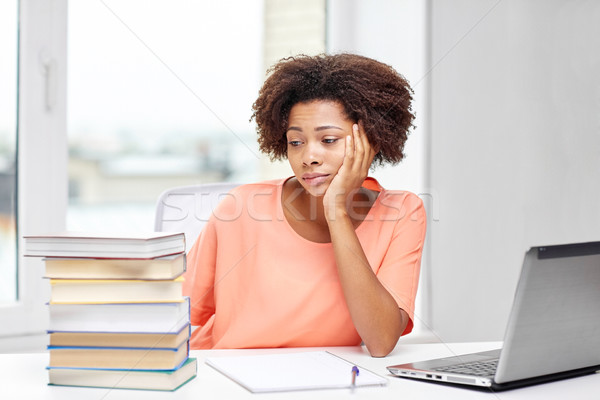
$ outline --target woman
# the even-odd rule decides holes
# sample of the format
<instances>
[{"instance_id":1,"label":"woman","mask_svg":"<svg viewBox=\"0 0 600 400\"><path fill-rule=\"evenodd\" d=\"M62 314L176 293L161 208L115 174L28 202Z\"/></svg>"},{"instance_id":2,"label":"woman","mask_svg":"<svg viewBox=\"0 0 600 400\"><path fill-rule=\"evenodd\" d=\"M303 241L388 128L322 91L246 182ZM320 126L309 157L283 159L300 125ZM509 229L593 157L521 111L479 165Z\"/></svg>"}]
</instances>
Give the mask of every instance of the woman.
<instances>
[{"instance_id":1,"label":"woman","mask_svg":"<svg viewBox=\"0 0 600 400\"><path fill-rule=\"evenodd\" d=\"M232 191L219 205L189 253L184 294L191 296L191 324L200 326L192 335L191 348L243 348L354 345L364 344L372 356L384 356L393 350L400 336L412 330L421 256L425 234L426 217L422 201L412 193L385 190L367 174L372 165L402 161L405 142L414 117L411 111L412 91L404 78L387 65L359 55L339 55L301 56L282 60L272 68L253 107L261 150L275 159L287 158L295 175L289 178L240 186Z\"/></svg>"}]
</instances>

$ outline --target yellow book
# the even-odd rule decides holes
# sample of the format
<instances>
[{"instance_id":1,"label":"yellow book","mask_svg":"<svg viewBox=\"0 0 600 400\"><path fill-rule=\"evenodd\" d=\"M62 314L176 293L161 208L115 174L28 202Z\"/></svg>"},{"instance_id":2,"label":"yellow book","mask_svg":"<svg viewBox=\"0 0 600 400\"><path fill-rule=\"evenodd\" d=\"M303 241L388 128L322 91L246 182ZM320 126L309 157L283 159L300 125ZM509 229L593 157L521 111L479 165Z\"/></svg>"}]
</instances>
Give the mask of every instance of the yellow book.
<instances>
[{"instance_id":1,"label":"yellow book","mask_svg":"<svg viewBox=\"0 0 600 400\"><path fill-rule=\"evenodd\" d=\"M111 258L107 259L89 258L45 258L45 277L53 279L126 279L149 280L165 280L174 279L184 273L186 269L186 257L184 252L175 255L149 259L133 259Z\"/></svg>"},{"instance_id":2,"label":"yellow book","mask_svg":"<svg viewBox=\"0 0 600 400\"><path fill-rule=\"evenodd\" d=\"M49 367L86 368L115 369L140 369L163 370L173 370L180 367L188 358L189 350L188 342L187 341L179 347L175 349L165 348L123 348L101 347L57 347L49 346Z\"/></svg>"},{"instance_id":3,"label":"yellow book","mask_svg":"<svg viewBox=\"0 0 600 400\"><path fill-rule=\"evenodd\" d=\"M77 332L73 331L65 332L49 332L49 345L52 347L93 347L146 348L178 348L189 339L190 333L190 325L186 324L179 332L169 333L106 332Z\"/></svg>"},{"instance_id":4,"label":"yellow book","mask_svg":"<svg viewBox=\"0 0 600 400\"><path fill-rule=\"evenodd\" d=\"M50 299L50 304L87 303L136 303L159 302L172 302L183 301L182 293L183 276L172 280L80 280L50 279L51 288Z\"/></svg>"}]
</instances>

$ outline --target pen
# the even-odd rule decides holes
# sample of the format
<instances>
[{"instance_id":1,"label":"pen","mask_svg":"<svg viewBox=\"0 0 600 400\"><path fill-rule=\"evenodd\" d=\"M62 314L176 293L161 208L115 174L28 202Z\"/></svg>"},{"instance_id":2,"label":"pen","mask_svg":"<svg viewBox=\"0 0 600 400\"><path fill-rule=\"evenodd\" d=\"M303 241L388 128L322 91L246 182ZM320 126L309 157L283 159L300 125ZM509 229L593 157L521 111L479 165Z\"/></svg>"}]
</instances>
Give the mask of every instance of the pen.
<instances>
[{"instance_id":1,"label":"pen","mask_svg":"<svg viewBox=\"0 0 600 400\"><path fill-rule=\"evenodd\" d=\"M357 366L353 366L351 371L352 373L352 378L351 385L354 387L356 383L356 378L359 374L359 370Z\"/></svg>"}]
</instances>

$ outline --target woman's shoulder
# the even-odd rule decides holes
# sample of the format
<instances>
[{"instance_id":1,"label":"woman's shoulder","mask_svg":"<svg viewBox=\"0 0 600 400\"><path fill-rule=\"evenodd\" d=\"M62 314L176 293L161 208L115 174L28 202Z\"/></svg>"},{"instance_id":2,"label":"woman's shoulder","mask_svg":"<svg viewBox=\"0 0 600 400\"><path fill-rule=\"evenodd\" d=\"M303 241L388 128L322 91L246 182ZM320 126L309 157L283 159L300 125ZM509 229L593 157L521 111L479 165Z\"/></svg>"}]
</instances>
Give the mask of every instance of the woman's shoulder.
<instances>
[{"instance_id":1,"label":"woman's shoulder","mask_svg":"<svg viewBox=\"0 0 600 400\"><path fill-rule=\"evenodd\" d=\"M233 188L227 193L220 196L220 201L212 214L219 220L226 221L256 214L262 215L268 213L270 214L277 211L277 202L280 197L278 194L285 179L270 180L254 183L242 184Z\"/></svg>"},{"instance_id":2,"label":"woman's shoulder","mask_svg":"<svg viewBox=\"0 0 600 400\"><path fill-rule=\"evenodd\" d=\"M419 196L412 192L407 190L385 189L374 177L368 177L363 184L363 187L373 191L379 192L379 203L385 205L392 205L397 206L403 204L411 208L423 207L423 202Z\"/></svg>"},{"instance_id":3,"label":"woman's shoulder","mask_svg":"<svg viewBox=\"0 0 600 400\"><path fill-rule=\"evenodd\" d=\"M280 193L280 189L283 185L284 179L278 179L276 180L267 180L259 182L242 184L234 188L225 196L223 196L224 200L226 199L230 202L244 204L248 204L248 202L252 202L252 204L257 201L263 202L269 200L273 200L277 198L277 194Z\"/></svg>"},{"instance_id":4,"label":"woman's shoulder","mask_svg":"<svg viewBox=\"0 0 600 400\"><path fill-rule=\"evenodd\" d=\"M285 179L274 179L272 180L266 180L258 182L242 184L232 189L229 193L234 193L242 195L247 195L255 193L267 193L271 192L276 191L284 184Z\"/></svg>"},{"instance_id":5,"label":"woman's shoulder","mask_svg":"<svg viewBox=\"0 0 600 400\"><path fill-rule=\"evenodd\" d=\"M384 214L393 219L398 219L408 215L415 217L415 215L420 215L419 219L425 216L425 210L423 200L416 194L407 190L391 190L382 188L375 206L376 210L379 214Z\"/></svg>"},{"instance_id":6,"label":"woman's shoulder","mask_svg":"<svg viewBox=\"0 0 600 400\"><path fill-rule=\"evenodd\" d=\"M387 204L404 204L413 208L422 206L423 202L421 198L416 194L410 191L404 190L391 190L385 189L381 191L379 196L382 201Z\"/></svg>"}]
</instances>

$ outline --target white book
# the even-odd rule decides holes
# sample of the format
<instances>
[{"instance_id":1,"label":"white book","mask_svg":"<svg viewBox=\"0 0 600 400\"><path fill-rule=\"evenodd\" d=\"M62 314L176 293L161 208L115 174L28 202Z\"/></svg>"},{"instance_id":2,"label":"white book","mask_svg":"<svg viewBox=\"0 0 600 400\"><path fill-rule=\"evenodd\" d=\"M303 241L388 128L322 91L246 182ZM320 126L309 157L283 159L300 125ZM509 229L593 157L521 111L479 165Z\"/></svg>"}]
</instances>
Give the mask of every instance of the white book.
<instances>
[{"instance_id":1,"label":"white book","mask_svg":"<svg viewBox=\"0 0 600 400\"><path fill-rule=\"evenodd\" d=\"M142 333L179 333L190 321L190 309L189 298L185 297L183 302L161 303L107 304L49 304L49 314L50 318L49 331L88 332L119 332Z\"/></svg>"},{"instance_id":2,"label":"white book","mask_svg":"<svg viewBox=\"0 0 600 400\"><path fill-rule=\"evenodd\" d=\"M387 384L387 379L353 364L346 360L325 351L310 351L303 352L213 357L206 358L205 362L242 386L253 393L266 392L276 392L320 389L349 388L374 385L382 386ZM355 366L358 370L358 374L353 378L352 370Z\"/></svg>"},{"instance_id":3,"label":"white book","mask_svg":"<svg viewBox=\"0 0 600 400\"><path fill-rule=\"evenodd\" d=\"M110 258L148 259L181 253L185 250L185 237L183 233L172 233L156 232L133 234L110 234L95 232L67 232L58 234L24 235L24 254L28 256L59 257Z\"/></svg>"}]
</instances>

